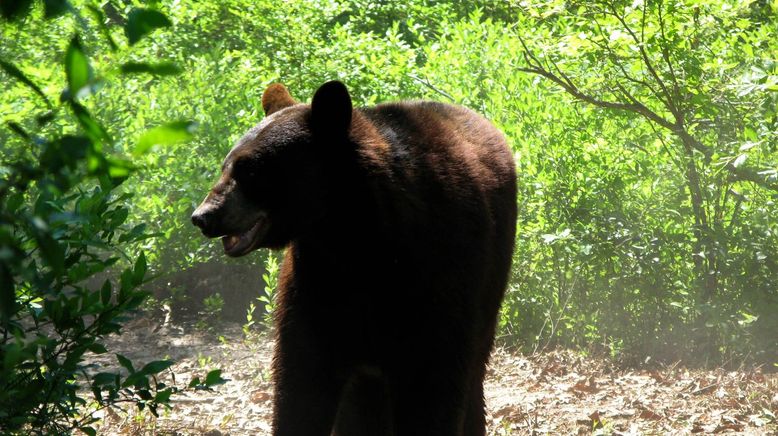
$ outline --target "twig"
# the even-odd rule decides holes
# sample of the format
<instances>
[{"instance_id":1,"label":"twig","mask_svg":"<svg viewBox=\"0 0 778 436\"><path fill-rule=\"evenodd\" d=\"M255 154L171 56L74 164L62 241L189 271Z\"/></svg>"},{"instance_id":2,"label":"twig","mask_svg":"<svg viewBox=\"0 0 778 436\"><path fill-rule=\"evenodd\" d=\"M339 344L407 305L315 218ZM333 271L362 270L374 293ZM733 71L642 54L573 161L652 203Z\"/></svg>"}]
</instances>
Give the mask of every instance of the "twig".
<instances>
[{"instance_id":1,"label":"twig","mask_svg":"<svg viewBox=\"0 0 778 436\"><path fill-rule=\"evenodd\" d=\"M613 13L610 14L619 21L635 42L643 59L645 65L650 73L662 90L667 100L660 99L675 117L676 124L683 125L683 114L679 111L674 102L672 96L667 89L663 81L658 74L645 49L644 42L635 34L633 30L626 22L623 16L618 13L613 3L607 3ZM643 22L645 19L645 12L642 17Z\"/></svg>"},{"instance_id":2,"label":"twig","mask_svg":"<svg viewBox=\"0 0 778 436\"><path fill-rule=\"evenodd\" d=\"M719 383L717 382L697 389L691 392L691 395L698 395L706 392L719 385Z\"/></svg>"},{"instance_id":3,"label":"twig","mask_svg":"<svg viewBox=\"0 0 778 436\"><path fill-rule=\"evenodd\" d=\"M408 74L408 78L409 77L425 86L435 92L444 97L453 103L458 103L454 97L442 90L441 90L430 83L428 79L424 78L421 78L417 76L412 74Z\"/></svg>"}]
</instances>

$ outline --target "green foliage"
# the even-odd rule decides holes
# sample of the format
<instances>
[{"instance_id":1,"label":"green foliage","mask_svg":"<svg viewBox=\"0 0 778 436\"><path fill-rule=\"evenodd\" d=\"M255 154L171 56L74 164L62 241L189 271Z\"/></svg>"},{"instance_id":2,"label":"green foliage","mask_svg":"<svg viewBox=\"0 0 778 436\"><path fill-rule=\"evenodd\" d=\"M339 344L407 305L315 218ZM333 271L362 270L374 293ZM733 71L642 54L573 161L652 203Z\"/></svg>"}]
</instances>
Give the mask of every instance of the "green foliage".
<instances>
[{"instance_id":1,"label":"green foliage","mask_svg":"<svg viewBox=\"0 0 778 436\"><path fill-rule=\"evenodd\" d=\"M209 330L213 329L214 324L220 317L224 304L224 300L218 292L203 298L203 310L199 313L200 317L196 324L196 327L203 330Z\"/></svg>"},{"instance_id":2,"label":"green foliage","mask_svg":"<svg viewBox=\"0 0 778 436\"><path fill-rule=\"evenodd\" d=\"M152 274L166 274L221 257L220 248L197 237L187 218L219 173L220 163L235 139L261 119L261 93L269 83L283 81L298 99L305 102L321 82L337 78L347 83L358 106L403 98L431 98L466 105L492 119L505 133L517 157L520 213L514 267L501 318L500 339L530 351L557 345L607 352L619 358L711 359L718 362L747 357L777 361L778 255L776 195L778 144L775 2L753 1L590 2L530 1L439 2L435 1L383 2L366 0L310 1L231 0L222 2L154 2L154 8L169 18L140 26L130 23L145 15L127 2L109 2L89 10L78 40L72 40L73 18L66 14L52 21L34 20L2 28L1 68L14 81L0 97L0 111L11 129L0 133L2 162L18 155L37 160L27 139L48 134L79 136L103 146L94 153L77 139L66 139L52 158L67 162L83 150L89 171L107 167L115 180L134 174L116 190L135 193L125 221L130 234L155 237L120 241L126 250L144 249ZM58 115L48 115L48 102L65 76L69 84L65 106L79 127ZM30 2L2 3L5 15L24 15ZM48 54L52 48L74 65L67 76ZM191 120L199 126L198 135L187 142L190 124L166 124L168 120ZM117 158L90 158L101 153L107 156L137 155L132 165ZM43 119L42 134L30 135L36 124ZM275 278L268 274L266 288L275 289ZM272 290L261 303L272 307ZM68 174L56 178L66 184Z\"/></svg>"},{"instance_id":3,"label":"green foliage","mask_svg":"<svg viewBox=\"0 0 778 436\"><path fill-rule=\"evenodd\" d=\"M157 414L158 406L166 406L178 388L159 382L156 377L173 364L167 360L150 362L137 371L125 356L115 355L122 370L101 371L98 365L86 363L87 354L106 354L103 337L121 331L121 324L149 295L141 289L149 268L144 253L134 248L151 238L143 225L129 225L131 193L120 187L137 168L110 150L115 146L108 130L94 114L89 99L101 85L92 67L89 52L78 33L70 38L62 58L52 66L67 83L57 106L47 96L59 82L38 86L35 71L4 60L0 64L8 79L13 98L34 99L14 120L5 119L15 139L4 137L0 170L0 381L0 433L64 434L77 430L94 435L95 410L128 402ZM139 152L148 151L149 146L189 138L180 132L189 126L178 123L149 131L138 144ZM26 6L10 11L4 1L4 17L25 20L19 23L3 22L3 33L25 32L24 26L47 26L51 22L23 16L28 13ZM47 1L43 16L50 19L72 8L68 3ZM83 20L78 9L73 9L69 22ZM221 379L212 375L204 382L208 387ZM89 30L76 25L75 30L90 35ZM17 59L2 51L4 59ZM51 55L48 49L39 55Z\"/></svg>"},{"instance_id":4,"label":"green foliage","mask_svg":"<svg viewBox=\"0 0 778 436\"><path fill-rule=\"evenodd\" d=\"M275 301L280 269L280 265L277 256L270 251L265 259L264 266L265 271L262 275L262 280L264 283L264 294L256 298L256 302L265 310L261 322L264 327L268 328L272 327L273 315L276 305ZM246 315L246 322L242 327L244 334L248 339L251 333L251 328L255 325L255 321L254 317L257 306L252 300L249 305Z\"/></svg>"},{"instance_id":5,"label":"green foliage","mask_svg":"<svg viewBox=\"0 0 778 436\"><path fill-rule=\"evenodd\" d=\"M635 356L655 355L676 360L691 352L699 358L754 353L761 359L775 359L778 348L774 334L778 301L774 269L776 180L776 64L768 53L776 53L776 23L762 18L770 15L769 7L749 2L666 3L593 1L577 6L527 4L519 16L516 36L523 61L522 71L538 75L586 105L574 118L598 117L595 107L609 110L616 122L590 121L575 133L574 143L585 145L583 151L567 145L563 155L553 155L543 171L554 171L553 197L573 200L570 205L553 204L554 227L572 229L564 244L544 239L551 251L549 261L558 278L543 284L555 283L555 298L547 303L552 317L564 327L552 333L579 342L576 331L595 325L596 337L604 344L621 344ZM593 154L589 142L603 149Z\"/></svg>"},{"instance_id":6,"label":"green foliage","mask_svg":"<svg viewBox=\"0 0 778 436\"><path fill-rule=\"evenodd\" d=\"M257 298L257 301L264 305L265 313L265 325L270 326L272 323L272 319L275 308L276 291L278 287L278 275L280 271L280 266L276 257L272 254L267 256L265 264L265 273L261 276L265 284L264 291L264 295Z\"/></svg>"},{"instance_id":7,"label":"green foliage","mask_svg":"<svg viewBox=\"0 0 778 436\"><path fill-rule=\"evenodd\" d=\"M192 139L192 131L194 126L191 122L183 121L167 123L153 128L142 135L138 141L133 152L134 155L139 156L145 154L155 145L169 145L178 142L186 141Z\"/></svg>"},{"instance_id":8,"label":"green foliage","mask_svg":"<svg viewBox=\"0 0 778 436\"><path fill-rule=\"evenodd\" d=\"M202 382L199 377L194 377L187 387L192 388L199 390L207 390L216 385L222 384L228 381L228 380L221 378L221 370L217 369L208 372L205 378Z\"/></svg>"}]
</instances>

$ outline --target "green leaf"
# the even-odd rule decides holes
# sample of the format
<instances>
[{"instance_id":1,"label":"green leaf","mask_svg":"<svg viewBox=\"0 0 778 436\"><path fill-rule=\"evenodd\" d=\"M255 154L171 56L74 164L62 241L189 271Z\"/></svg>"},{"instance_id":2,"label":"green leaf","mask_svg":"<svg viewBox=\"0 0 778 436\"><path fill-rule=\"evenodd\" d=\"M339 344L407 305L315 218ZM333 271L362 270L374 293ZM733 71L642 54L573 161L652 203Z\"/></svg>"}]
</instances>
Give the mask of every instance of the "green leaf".
<instances>
[{"instance_id":1,"label":"green leaf","mask_svg":"<svg viewBox=\"0 0 778 436\"><path fill-rule=\"evenodd\" d=\"M172 24L168 18L163 14L155 10L139 8L135 8L129 14L124 29L130 45L133 45L146 35L159 28L170 27Z\"/></svg>"},{"instance_id":2,"label":"green leaf","mask_svg":"<svg viewBox=\"0 0 778 436\"><path fill-rule=\"evenodd\" d=\"M49 234L47 232L37 231L35 233L37 242L43 259L52 269L56 274L60 274L64 268L64 248Z\"/></svg>"},{"instance_id":3,"label":"green leaf","mask_svg":"<svg viewBox=\"0 0 778 436\"><path fill-rule=\"evenodd\" d=\"M7 62L0 60L0 67L9 75L15 78L23 83L29 87L38 95L44 100L48 107L52 106L50 102L46 96L40 88L23 74L16 66Z\"/></svg>"},{"instance_id":4,"label":"green leaf","mask_svg":"<svg viewBox=\"0 0 778 436\"><path fill-rule=\"evenodd\" d=\"M120 365L127 369L131 375L132 374L136 372L135 371L131 361L124 356L120 354L116 354L117 360L119 361Z\"/></svg>"},{"instance_id":5,"label":"green leaf","mask_svg":"<svg viewBox=\"0 0 778 436\"><path fill-rule=\"evenodd\" d=\"M87 135L93 142L101 144L106 143L110 143L111 139L104 127L91 116L84 106L81 105L76 102L71 100L70 103L71 108L77 119L80 125L84 130Z\"/></svg>"},{"instance_id":6,"label":"green leaf","mask_svg":"<svg viewBox=\"0 0 778 436\"><path fill-rule=\"evenodd\" d=\"M214 385L226 383L224 382L228 381L221 377L221 369L216 369L209 372L208 373L204 382L205 386L209 387Z\"/></svg>"},{"instance_id":7,"label":"green leaf","mask_svg":"<svg viewBox=\"0 0 778 436\"><path fill-rule=\"evenodd\" d=\"M24 199L24 195L20 191L10 195L7 199L5 206L8 212L12 214L16 212L16 211L23 203Z\"/></svg>"},{"instance_id":8,"label":"green leaf","mask_svg":"<svg viewBox=\"0 0 778 436\"><path fill-rule=\"evenodd\" d=\"M123 234L119 237L118 241L121 242L133 241L143 238L146 227L146 223L140 223L131 229L130 231Z\"/></svg>"},{"instance_id":9,"label":"green leaf","mask_svg":"<svg viewBox=\"0 0 778 436\"><path fill-rule=\"evenodd\" d=\"M196 124L188 121L178 121L161 125L153 128L144 133L140 138L132 153L137 156L144 154L150 150L154 145L167 145L191 139Z\"/></svg>"},{"instance_id":10,"label":"green leaf","mask_svg":"<svg viewBox=\"0 0 778 436\"><path fill-rule=\"evenodd\" d=\"M108 174L116 185L128 177L137 167L130 161L125 159L121 159L109 156L106 160L108 170Z\"/></svg>"},{"instance_id":11,"label":"green leaf","mask_svg":"<svg viewBox=\"0 0 778 436\"><path fill-rule=\"evenodd\" d=\"M102 372L95 375L92 379L92 386L112 385L116 386L116 379L119 374L104 372Z\"/></svg>"},{"instance_id":12,"label":"green leaf","mask_svg":"<svg viewBox=\"0 0 778 436\"><path fill-rule=\"evenodd\" d=\"M142 283L142 282L147 270L147 264L145 255L142 251L136 260L133 270L133 281L135 285Z\"/></svg>"},{"instance_id":13,"label":"green leaf","mask_svg":"<svg viewBox=\"0 0 778 436\"><path fill-rule=\"evenodd\" d=\"M134 386L138 388L148 387L148 380L145 374L141 372L135 372L137 373L130 374L125 380L122 384L122 387Z\"/></svg>"},{"instance_id":14,"label":"green leaf","mask_svg":"<svg viewBox=\"0 0 778 436\"><path fill-rule=\"evenodd\" d=\"M89 436L95 436L97 435L97 431L94 428L86 426L81 426L83 427L79 427L79 430L83 432Z\"/></svg>"},{"instance_id":15,"label":"green leaf","mask_svg":"<svg viewBox=\"0 0 778 436\"><path fill-rule=\"evenodd\" d=\"M20 137L25 140L29 141L32 139L30 135L26 132L22 126L15 122L11 121L7 122L9 128Z\"/></svg>"},{"instance_id":16,"label":"green leaf","mask_svg":"<svg viewBox=\"0 0 778 436\"><path fill-rule=\"evenodd\" d=\"M173 393L172 389L164 389L166 390L158 391L155 396L154 401L158 403L168 403L171 395Z\"/></svg>"},{"instance_id":17,"label":"green leaf","mask_svg":"<svg viewBox=\"0 0 778 436\"><path fill-rule=\"evenodd\" d=\"M14 283L10 273L4 264L0 264L0 324L6 326L11 317L15 312L15 296Z\"/></svg>"},{"instance_id":18,"label":"green leaf","mask_svg":"<svg viewBox=\"0 0 778 436\"><path fill-rule=\"evenodd\" d=\"M107 352L107 350L103 344L97 343L92 343L88 348L90 351L96 354L103 354Z\"/></svg>"},{"instance_id":19,"label":"green leaf","mask_svg":"<svg viewBox=\"0 0 778 436\"><path fill-rule=\"evenodd\" d=\"M106 304L110 303L111 298L112 294L112 288L110 280L106 279L101 289L101 303Z\"/></svg>"},{"instance_id":20,"label":"green leaf","mask_svg":"<svg viewBox=\"0 0 778 436\"><path fill-rule=\"evenodd\" d=\"M65 67L69 91L71 98L75 98L79 94L81 89L85 87L92 79L92 71L87 58L77 36L74 36L71 40L70 44L67 49L65 57Z\"/></svg>"},{"instance_id":21,"label":"green leaf","mask_svg":"<svg viewBox=\"0 0 778 436\"><path fill-rule=\"evenodd\" d=\"M36 116L36 123L41 127L47 124L54 119L54 112L52 111L48 111L42 115Z\"/></svg>"},{"instance_id":22,"label":"green leaf","mask_svg":"<svg viewBox=\"0 0 778 436\"><path fill-rule=\"evenodd\" d=\"M149 296L151 294L147 292L138 292L128 299L124 306L125 310L133 310L140 306Z\"/></svg>"},{"instance_id":23,"label":"green leaf","mask_svg":"<svg viewBox=\"0 0 778 436\"><path fill-rule=\"evenodd\" d=\"M181 73L182 69L172 62L149 63L127 62L121 66L121 72L127 74L148 73L157 76L175 75Z\"/></svg>"},{"instance_id":24,"label":"green leaf","mask_svg":"<svg viewBox=\"0 0 778 436\"><path fill-rule=\"evenodd\" d=\"M147 364L142 368L140 372L147 375L157 374L163 371L173 365L175 363L171 360L159 360L157 361L153 361Z\"/></svg>"},{"instance_id":25,"label":"green leaf","mask_svg":"<svg viewBox=\"0 0 778 436\"><path fill-rule=\"evenodd\" d=\"M195 388L201 384L199 377L194 377L190 382L188 385L188 388Z\"/></svg>"}]
</instances>

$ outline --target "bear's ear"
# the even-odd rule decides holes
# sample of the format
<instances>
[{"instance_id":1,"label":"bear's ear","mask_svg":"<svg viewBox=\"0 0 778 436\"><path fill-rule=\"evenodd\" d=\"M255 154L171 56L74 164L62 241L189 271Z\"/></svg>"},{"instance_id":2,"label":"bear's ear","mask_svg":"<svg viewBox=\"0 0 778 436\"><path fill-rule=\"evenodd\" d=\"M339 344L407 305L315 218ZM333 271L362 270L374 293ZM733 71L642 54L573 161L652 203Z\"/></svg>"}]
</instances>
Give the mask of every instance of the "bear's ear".
<instances>
[{"instance_id":1,"label":"bear's ear","mask_svg":"<svg viewBox=\"0 0 778 436\"><path fill-rule=\"evenodd\" d=\"M350 96L345 85L338 81L329 81L321 86L315 93L311 105L311 126L314 133L334 137L343 137L347 135L352 116L352 104Z\"/></svg>"},{"instance_id":2,"label":"bear's ear","mask_svg":"<svg viewBox=\"0 0 778 436\"><path fill-rule=\"evenodd\" d=\"M278 83L270 85L264 92L262 98L262 104L266 117L277 111L296 104L296 102L283 84Z\"/></svg>"}]
</instances>

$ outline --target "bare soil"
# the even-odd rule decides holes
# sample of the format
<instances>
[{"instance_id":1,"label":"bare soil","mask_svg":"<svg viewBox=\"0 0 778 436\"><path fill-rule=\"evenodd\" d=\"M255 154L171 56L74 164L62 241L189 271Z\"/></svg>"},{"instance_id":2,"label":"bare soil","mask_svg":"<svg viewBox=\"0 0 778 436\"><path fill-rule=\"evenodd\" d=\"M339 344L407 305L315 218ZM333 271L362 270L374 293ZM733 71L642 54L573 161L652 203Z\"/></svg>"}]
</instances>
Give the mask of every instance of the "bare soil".
<instances>
[{"instance_id":1,"label":"bare soil","mask_svg":"<svg viewBox=\"0 0 778 436\"><path fill-rule=\"evenodd\" d=\"M680 364L649 370L619 368L605 360L585 357L572 352L560 351L524 356L497 349L493 354L485 385L489 435L582 434L618 435L671 434L739 434L778 435L778 374L763 374L760 368L737 371L686 369ZM188 391L173 397L173 407L156 418L146 411L113 409L102 411L99 435L270 435L271 400L273 395L270 374L273 343L267 334L258 334L246 340L238 324L227 324L206 332L189 325L170 325L146 317L128 323L123 335L110 339L106 345L113 352L123 354L140 364L169 357L177 362L167 376L182 388L195 376L203 377L210 369L221 368L223 377L230 381L210 391ZM112 353L93 359L114 366Z\"/></svg>"}]
</instances>

